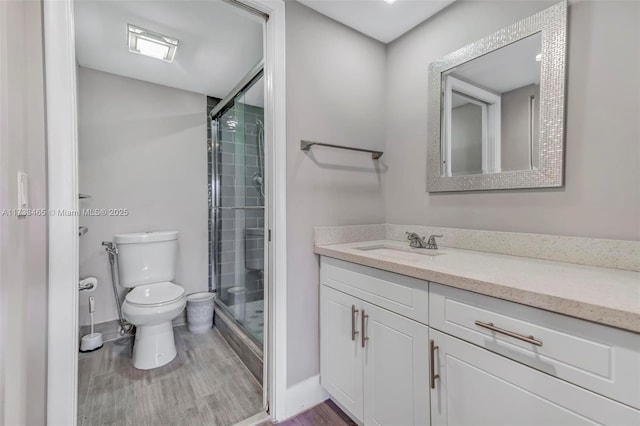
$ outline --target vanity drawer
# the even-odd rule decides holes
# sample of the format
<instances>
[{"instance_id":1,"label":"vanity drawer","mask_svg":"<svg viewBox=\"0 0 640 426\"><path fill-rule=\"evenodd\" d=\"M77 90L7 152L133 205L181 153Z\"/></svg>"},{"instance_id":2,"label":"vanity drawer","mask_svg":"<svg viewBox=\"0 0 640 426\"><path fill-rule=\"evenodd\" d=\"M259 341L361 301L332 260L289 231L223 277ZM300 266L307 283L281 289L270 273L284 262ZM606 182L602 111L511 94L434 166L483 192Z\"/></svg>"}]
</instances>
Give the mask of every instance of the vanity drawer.
<instances>
[{"instance_id":1,"label":"vanity drawer","mask_svg":"<svg viewBox=\"0 0 640 426\"><path fill-rule=\"evenodd\" d=\"M437 284L430 282L430 327L470 342L537 369L636 408L640 408L640 335L630 332L482 295Z\"/></svg>"},{"instance_id":2,"label":"vanity drawer","mask_svg":"<svg viewBox=\"0 0 640 426\"><path fill-rule=\"evenodd\" d=\"M422 323L428 326L428 283L421 280L323 256L321 256L320 283L333 288Z\"/></svg>"}]
</instances>

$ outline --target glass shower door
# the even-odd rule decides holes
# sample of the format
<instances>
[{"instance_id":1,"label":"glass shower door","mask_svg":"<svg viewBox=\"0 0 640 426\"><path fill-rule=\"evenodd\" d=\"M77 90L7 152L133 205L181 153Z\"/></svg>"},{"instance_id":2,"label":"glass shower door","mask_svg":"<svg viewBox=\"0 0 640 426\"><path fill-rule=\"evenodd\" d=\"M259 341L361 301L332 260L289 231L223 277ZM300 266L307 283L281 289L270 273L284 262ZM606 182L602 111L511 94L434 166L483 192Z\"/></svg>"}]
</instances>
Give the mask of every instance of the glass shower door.
<instances>
[{"instance_id":1,"label":"glass shower door","mask_svg":"<svg viewBox=\"0 0 640 426\"><path fill-rule=\"evenodd\" d=\"M255 341L262 345L264 330L264 177L263 85L261 77L249 87L237 95L232 106L216 120L212 128L217 138L214 159L213 212L212 240L214 245L215 279L217 286L218 299L227 311Z\"/></svg>"}]
</instances>

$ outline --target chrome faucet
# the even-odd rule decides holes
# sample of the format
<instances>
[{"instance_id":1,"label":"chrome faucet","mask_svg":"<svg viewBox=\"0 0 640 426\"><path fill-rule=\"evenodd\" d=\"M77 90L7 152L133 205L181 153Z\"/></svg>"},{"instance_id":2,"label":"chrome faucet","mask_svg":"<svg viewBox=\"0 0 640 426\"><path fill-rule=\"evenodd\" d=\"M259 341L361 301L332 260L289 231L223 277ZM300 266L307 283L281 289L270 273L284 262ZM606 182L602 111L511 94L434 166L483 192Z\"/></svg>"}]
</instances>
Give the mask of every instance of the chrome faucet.
<instances>
[{"instance_id":1,"label":"chrome faucet","mask_svg":"<svg viewBox=\"0 0 640 426\"><path fill-rule=\"evenodd\" d=\"M415 248L425 248L427 247L427 243L425 241L424 237L419 236L417 233L412 233L406 232L408 241L410 242L410 247Z\"/></svg>"},{"instance_id":2,"label":"chrome faucet","mask_svg":"<svg viewBox=\"0 0 640 426\"><path fill-rule=\"evenodd\" d=\"M434 250L438 249L437 241L434 239L439 238L444 236L442 235L430 235L427 241L425 243L425 238L420 236L416 233L412 233L406 232L408 241L410 242L410 247L415 248L424 248Z\"/></svg>"}]
</instances>

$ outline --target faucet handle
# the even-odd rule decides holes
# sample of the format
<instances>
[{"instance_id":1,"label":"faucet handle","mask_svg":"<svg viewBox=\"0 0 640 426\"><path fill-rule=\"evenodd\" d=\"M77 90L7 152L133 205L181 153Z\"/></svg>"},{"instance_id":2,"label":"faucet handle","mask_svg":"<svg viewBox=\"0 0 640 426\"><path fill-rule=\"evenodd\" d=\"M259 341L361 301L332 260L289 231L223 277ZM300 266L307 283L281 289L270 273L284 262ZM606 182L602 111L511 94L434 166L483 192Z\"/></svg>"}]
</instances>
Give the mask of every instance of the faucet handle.
<instances>
[{"instance_id":1,"label":"faucet handle","mask_svg":"<svg viewBox=\"0 0 640 426\"><path fill-rule=\"evenodd\" d=\"M433 234L435 235L430 235L427 242L427 248L429 249L433 249L437 250L438 248L436 240L436 238L441 238L444 236L441 234Z\"/></svg>"}]
</instances>

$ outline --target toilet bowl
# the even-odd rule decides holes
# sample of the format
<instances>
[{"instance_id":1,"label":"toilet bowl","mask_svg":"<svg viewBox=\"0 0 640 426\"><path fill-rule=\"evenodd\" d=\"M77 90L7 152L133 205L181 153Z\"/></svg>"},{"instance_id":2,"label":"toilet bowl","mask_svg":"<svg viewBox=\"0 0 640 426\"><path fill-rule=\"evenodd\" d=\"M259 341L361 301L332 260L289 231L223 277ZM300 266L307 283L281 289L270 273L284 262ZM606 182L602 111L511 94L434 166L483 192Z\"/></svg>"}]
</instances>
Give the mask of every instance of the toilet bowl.
<instances>
[{"instance_id":1,"label":"toilet bowl","mask_svg":"<svg viewBox=\"0 0 640 426\"><path fill-rule=\"evenodd\" d=\"M144 370L156 368L165 365L174 359L177 354L175 345L172 322L184 309L186 304L185 292L183 288L170 282L164 282L138 286L128 293L122 307L123 314L125 319L136 326L136 332L133 353L133 363L135 368Z\"/></svg>"},{"instance_id":2,"label":"toilet bowl","mask_svg":"<svg viewBox=\"0 0 640 426\"><path fill-rule=\"evenodd\" d=\"M126 320L136 326L136 331L133 352L133 364L135 368L145 370L160 367L172 361L177 354L175 345L172 321L186 308L185 289L171 281L175 278L175 263L177 252L178 231L166 231L164 232L149 232L115 235L114 240L118 250L119 281L121 286L131 289L122 305L122 313Z\"/></svg>"}]
</instances>

